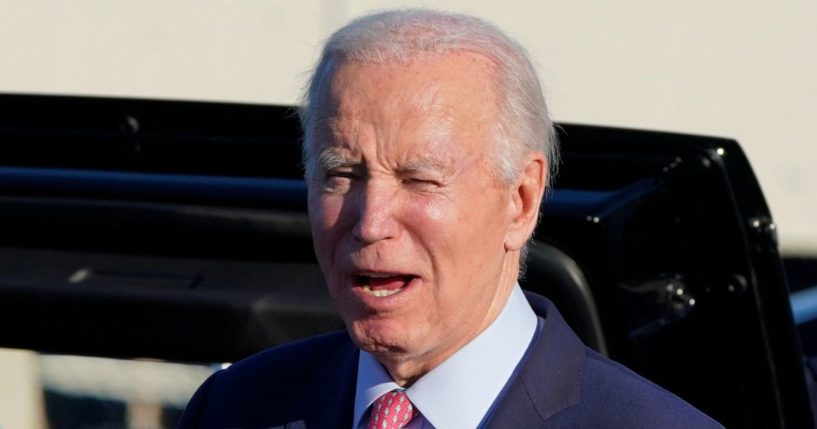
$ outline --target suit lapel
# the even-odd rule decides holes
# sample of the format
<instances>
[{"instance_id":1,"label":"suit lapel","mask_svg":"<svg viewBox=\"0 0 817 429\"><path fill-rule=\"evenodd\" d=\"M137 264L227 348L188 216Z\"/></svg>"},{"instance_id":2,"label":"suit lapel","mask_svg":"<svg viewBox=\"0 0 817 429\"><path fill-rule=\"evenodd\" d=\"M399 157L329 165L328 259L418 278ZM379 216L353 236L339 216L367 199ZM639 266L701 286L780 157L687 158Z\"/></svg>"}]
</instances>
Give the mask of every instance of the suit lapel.
<instances>
[{"instance_id":1,"label":"suit lapel","mask_svg":"<svg viewBox=\"0 0 817 429\"><path fill-rule=\"evenodd\" d=\"M491 428L524 427L537 420L543 423L558 412L579 402L581 393L581 374L585 356L585 347L567 325L553 305L548 300L533 294L526 294L529 302L540 319L536 337L523 360L522 367L501 399L486 427Z\"/></svg>"},{"instance_id":2,"label":"suit lapel","mask_svg":"<svg viewBox=\"0 0 817 429\"><path fill-rule=\"evenodd\" d=\"M353 414L358 356L358 350L349 339L347 344L340 348L338 352L326 357L326 364L316 370L316 388L308 405L308 413L304 427L309 428L338 428L343 429L352 427Z\"/></svg>"}]
</instances>

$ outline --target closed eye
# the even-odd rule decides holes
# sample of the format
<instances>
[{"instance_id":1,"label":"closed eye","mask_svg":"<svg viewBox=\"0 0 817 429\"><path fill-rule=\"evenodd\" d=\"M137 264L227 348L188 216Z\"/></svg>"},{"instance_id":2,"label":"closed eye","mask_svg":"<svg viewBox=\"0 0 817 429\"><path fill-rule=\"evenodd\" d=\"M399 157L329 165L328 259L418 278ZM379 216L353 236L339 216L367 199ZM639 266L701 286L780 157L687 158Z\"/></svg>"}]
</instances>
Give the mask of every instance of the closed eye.
<instances>
[{"instance_id":1,"label":"closed eye","mask_svg":"<svg viewBox=\"0 0 817 429\"><path fill-rule=\"evenodd\" d=\"M412 177L401 179L401 183L407 186L420 188L421 189L428 189L437 188L443 185L439 181L432 179L428 178Z\"/></svg>"},{"instance_id":2,"label":"closed eye","mask_svg":"<svg viewBox=\"0 0 817 429\"><path fill-rule=\"evenodd\" d=\"M447 170L438 163L427 160L421 160L416 162L410 163L397 171L397 175L402 185L418 188L422 190L431 190L442 187L445 181L440 179L446 176L442 173Z\"/></svg>"},{"instance_id":3,"label":"closed eye","mask_svg":"<svg viewBox=\"0 0 817 429\"><path fill-rule=\"evenodd\" d=\"M344 178L353 179L358 177L357 173L353 171L327 171L326 173L326 177L329 178Z\"/></svg>"}]
</instances>

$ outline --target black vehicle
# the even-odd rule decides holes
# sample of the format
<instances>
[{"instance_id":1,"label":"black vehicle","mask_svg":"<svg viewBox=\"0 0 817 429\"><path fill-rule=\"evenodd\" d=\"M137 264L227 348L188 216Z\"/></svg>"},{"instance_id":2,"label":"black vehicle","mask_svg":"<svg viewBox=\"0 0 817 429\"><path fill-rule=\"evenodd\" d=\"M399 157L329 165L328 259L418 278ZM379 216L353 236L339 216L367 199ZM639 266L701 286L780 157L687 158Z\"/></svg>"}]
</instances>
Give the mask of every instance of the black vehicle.
<instances>
[{"instance_id":1,"label":"black vehicle","mask_svg":"<svg viewBox=\"0 0 817 429\"><path fill-rule=\"evenodd\" d=\"M298 124L292 109L275 106L89 98L0 95L0 327L0 347L33 350L44 353L208 363L231 362L272 345L342 327L328 297L312 251L300 161ZM748 161L736 141L707 137L563 124L559 126L564 160L553 190L548 194L522 286L552 298L585 343L674 392L730 428L815 428L801 343L791 312L789 291L777 247L775 226Z\"/></svg>"}]
</instances>

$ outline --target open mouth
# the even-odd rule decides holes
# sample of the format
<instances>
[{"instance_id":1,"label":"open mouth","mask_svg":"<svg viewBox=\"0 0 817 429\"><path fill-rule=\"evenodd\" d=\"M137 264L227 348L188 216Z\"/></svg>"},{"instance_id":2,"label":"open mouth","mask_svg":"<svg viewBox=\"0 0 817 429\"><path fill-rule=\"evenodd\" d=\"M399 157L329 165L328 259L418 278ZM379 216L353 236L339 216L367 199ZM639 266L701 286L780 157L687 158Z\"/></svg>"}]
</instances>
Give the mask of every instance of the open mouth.
<instances>
[{"instance_id":1,"label":"open mouth","mask_svg":"<svg viewBox=\"0 0 817 429\"><path fill-rule=\"evenodd\" d=\"M415 276L409 275L404 275L373 273L355 275L355 285L360 287L362 291L371 296L378 297L387 297L398 293L407 285L408 285Z\"/></svg>"}]
</instances>

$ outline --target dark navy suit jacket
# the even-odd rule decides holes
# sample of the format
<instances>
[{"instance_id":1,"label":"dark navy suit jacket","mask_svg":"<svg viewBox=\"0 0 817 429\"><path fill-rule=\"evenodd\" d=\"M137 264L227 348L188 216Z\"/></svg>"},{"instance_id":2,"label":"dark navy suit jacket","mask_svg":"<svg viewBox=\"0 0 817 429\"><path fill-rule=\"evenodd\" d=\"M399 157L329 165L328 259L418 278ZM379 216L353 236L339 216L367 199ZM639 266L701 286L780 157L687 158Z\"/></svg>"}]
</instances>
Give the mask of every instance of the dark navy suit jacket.
<instances>
[{"instance_id":1,"label":"dark navy suit jacket","mask_svg":"<svg viewBox=\"0 0 817 429\"><path fill-rule=\"evenodd\" d=\"M549 300L527 292L528 299L539 318L540 329L518 372L497 404L485 428L659 428L664 429L721 428L719 424L677 397L618 364L585 347L567 325ZM276 347L241 361L211 376L199 389L189 403L180 423L180 428L352 428L358 350L344 331Z\"/></svg>"}]
</instances>

